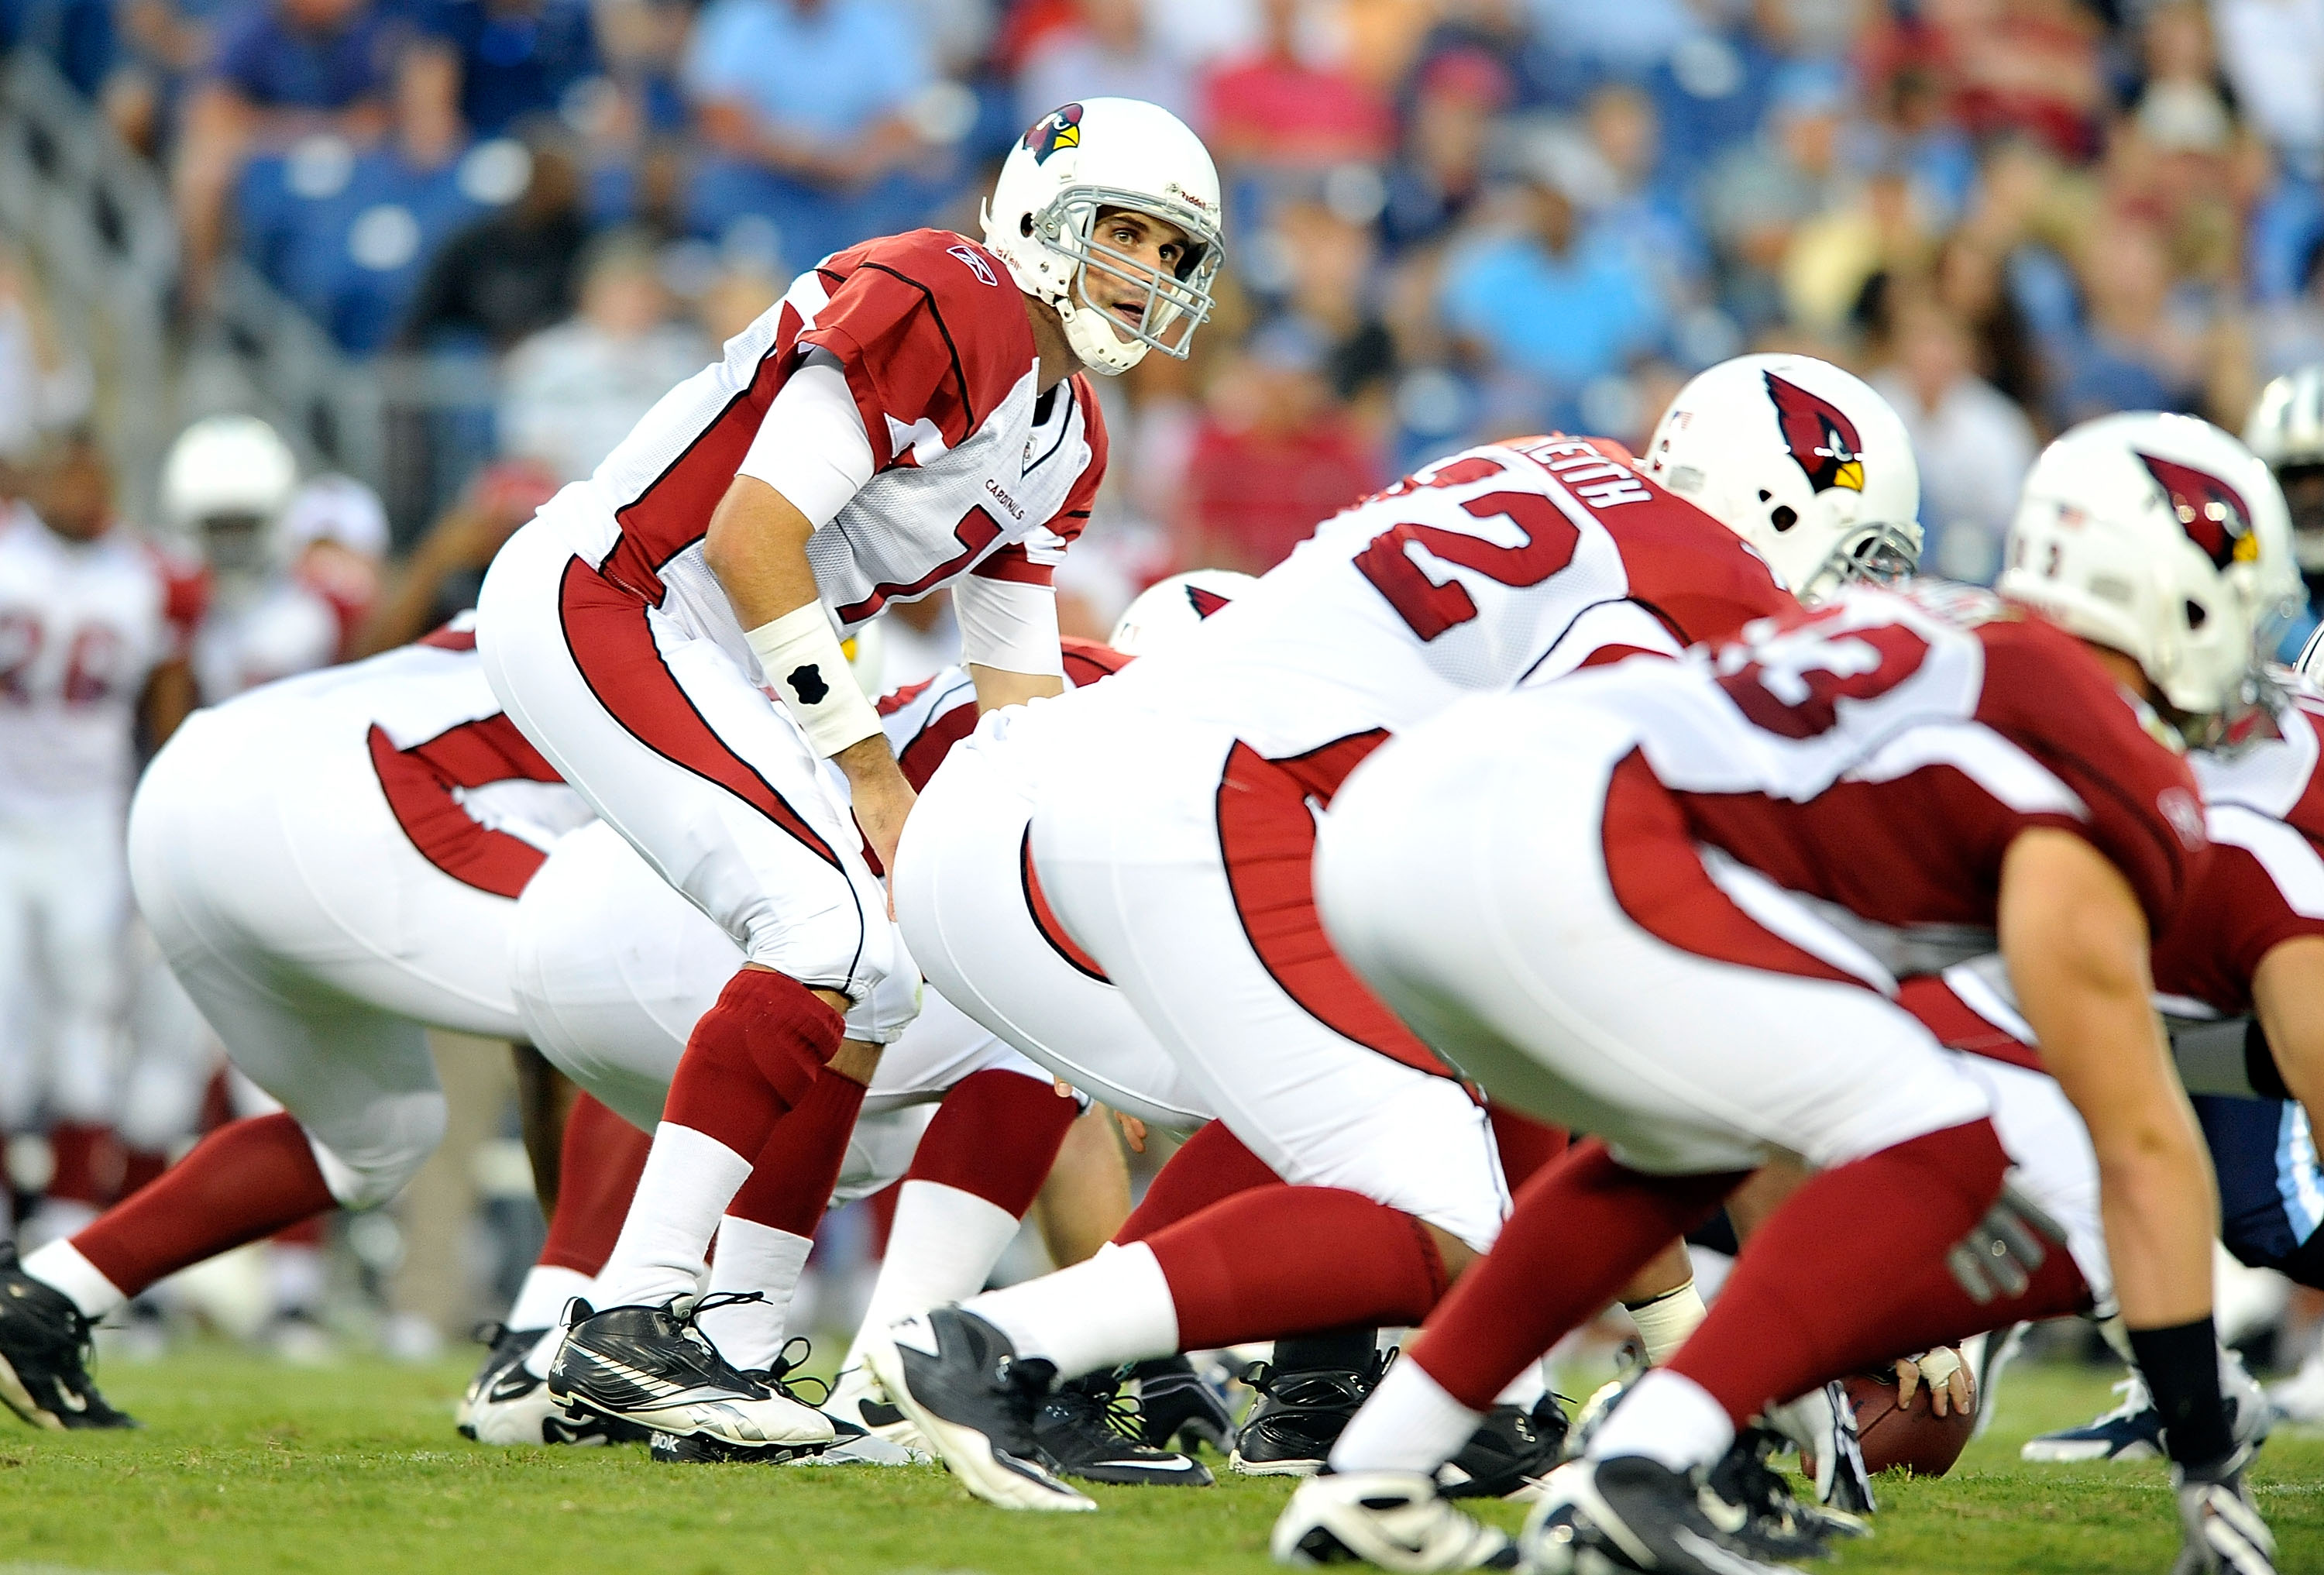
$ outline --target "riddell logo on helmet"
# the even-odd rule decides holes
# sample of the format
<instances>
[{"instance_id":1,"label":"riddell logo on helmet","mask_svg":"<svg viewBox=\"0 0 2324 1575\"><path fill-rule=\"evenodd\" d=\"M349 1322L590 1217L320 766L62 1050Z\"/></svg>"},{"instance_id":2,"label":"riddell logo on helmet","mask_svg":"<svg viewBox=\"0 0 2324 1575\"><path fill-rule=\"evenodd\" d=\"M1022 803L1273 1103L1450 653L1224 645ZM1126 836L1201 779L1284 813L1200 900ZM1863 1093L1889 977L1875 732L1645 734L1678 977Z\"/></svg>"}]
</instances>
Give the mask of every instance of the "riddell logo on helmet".
<instances>
[{"instance_id":1,"label":"riddell logo on helmet","mask_svg":"<svg viewBox=\"0 0 2324 1575\"><path fill-rule=\"evenodd\" d=\"M1025 134L1021 145L1033 153L1038 166L1058 150L1079 147L1084 106L1079 103L1070 103L1052 112L1035 124Z\"/></svg>"},{"instance_id":2,"label":"riddell logo on helmet","mask_svg":"<svg viewBox=\"0 0 2324 1575\"><path fill-rule=\"evenodd\" d=\"M1770 398L1778 413L1780 432L1789 451L1818 493L1838 487L1862 493L1865 482L1859 436L1851 420L1833 404L1771 373L1763 373Z\"/></svg>"},{"instance_id":3,"label":"riddell logo on helmet","mask_svg":"<svg viewBox=\"0 0 2324 1575\"><path fill-rule=\"evenodd\" d=\"M2216 568L2225 570L2231 563L2255 561L2259 552L2258 539L2251 525L2251 513L2237 492L2219 478L2182 464L2162 459L2141 452L2137 456L2163 493L2184 532L2209 558Z\"/></svg>"}]
</instances>

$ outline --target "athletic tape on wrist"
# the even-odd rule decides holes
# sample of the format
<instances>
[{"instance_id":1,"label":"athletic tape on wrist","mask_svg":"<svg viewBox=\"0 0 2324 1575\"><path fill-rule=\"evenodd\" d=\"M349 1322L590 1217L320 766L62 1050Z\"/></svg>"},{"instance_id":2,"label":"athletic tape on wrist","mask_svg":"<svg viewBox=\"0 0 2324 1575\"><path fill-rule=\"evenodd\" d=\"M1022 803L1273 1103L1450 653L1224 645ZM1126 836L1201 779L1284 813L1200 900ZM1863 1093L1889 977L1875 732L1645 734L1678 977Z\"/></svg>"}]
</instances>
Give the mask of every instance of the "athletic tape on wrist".
<instances>
[{"instance_id":1,"label":"athletic tape on wrist","mask_svg":"<svg viewBox=\"0 0 2324 1575\"><path fill-rule=\"evenodd\" d=\"M881 731L878 716L853 677L821 603L812 603L747 631L745 637L768 682L802 727L818 755L827 758Z\"/></svg>"}]
</instances>

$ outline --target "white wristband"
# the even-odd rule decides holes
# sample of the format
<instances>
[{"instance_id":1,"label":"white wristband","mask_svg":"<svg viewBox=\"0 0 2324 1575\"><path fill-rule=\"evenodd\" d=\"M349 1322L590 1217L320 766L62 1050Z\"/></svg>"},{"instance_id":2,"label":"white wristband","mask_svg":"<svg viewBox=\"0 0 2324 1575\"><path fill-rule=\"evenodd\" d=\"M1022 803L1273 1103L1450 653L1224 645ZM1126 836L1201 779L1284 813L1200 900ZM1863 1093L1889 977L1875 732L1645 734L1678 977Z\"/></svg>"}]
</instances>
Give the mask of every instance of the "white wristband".
<instances>
[{"instance_id":1,"label":"white wristband","mask_svg":"<svg viewBox=\"0 0 2324 1575\"><path fill-rule=\"evenodd\" d=\"M767 680L798 723L819 756L828 758L881 731L878 715L857 685L821 603L813 602L746 632L745 637Z\"/></svg>"}]
</instances>

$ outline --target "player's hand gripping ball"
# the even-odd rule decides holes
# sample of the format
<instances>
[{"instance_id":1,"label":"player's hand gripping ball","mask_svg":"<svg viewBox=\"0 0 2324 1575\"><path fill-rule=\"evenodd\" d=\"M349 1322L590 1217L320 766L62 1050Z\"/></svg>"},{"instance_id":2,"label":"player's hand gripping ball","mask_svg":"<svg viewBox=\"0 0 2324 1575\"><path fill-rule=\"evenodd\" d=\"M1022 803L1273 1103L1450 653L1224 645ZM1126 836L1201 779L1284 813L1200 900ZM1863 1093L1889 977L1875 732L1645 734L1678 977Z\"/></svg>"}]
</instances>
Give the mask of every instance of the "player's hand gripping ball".
<instances>
[{"instance_id":1,"label":"player's hand gripping ball","mask_svg":"<svg viewBox=\"0 0 2324 1575\"><path fill-rule=\"evenodd\" d=\"M1895 1372L1853 1376L1845 1382L1855 1410L1860 1447L1868 1469L1874 1473L1902 1467L1922 1476L1942 1477L1959 1459L1976 1427L1978 1398L1957 1352L1941 1348L1912 1362L1899 1362ZM1917 1369L1910 1377L1902 1377L1907 1366Z\"/></svg>"}]
</instances>

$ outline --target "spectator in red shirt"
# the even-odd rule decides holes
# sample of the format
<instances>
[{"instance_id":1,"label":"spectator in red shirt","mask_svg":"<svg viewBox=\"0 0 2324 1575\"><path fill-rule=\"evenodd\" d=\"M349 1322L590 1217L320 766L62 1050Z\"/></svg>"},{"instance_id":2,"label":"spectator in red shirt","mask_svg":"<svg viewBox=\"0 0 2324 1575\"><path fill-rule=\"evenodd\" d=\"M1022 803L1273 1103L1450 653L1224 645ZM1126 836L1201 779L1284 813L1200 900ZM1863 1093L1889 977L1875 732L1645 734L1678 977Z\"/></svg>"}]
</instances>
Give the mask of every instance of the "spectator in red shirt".
<instances>
[{"instance_id":1,"label":"spectator in red shirt","mask_svg":"<svg viewBox=\"0 0 2324 1575\"><path fill-rule=\"evenodd\" d=\"M1379 487L1384 479L1378 455L1345 407L1334 398L1325 373L1325 345L1313 330L1293 319L1279 319L1256 333L1239 361L1214 382L1186 470L1185 513L1177 525L1182 562L1261 574L1281 561L1326 518Z\"/></svg>"},{"instance_id":2,"label":"spectator in red shirt","mask_svg":"<svg viewBox=\"0 0 2324 1575\"><path fill-rule=\"evenodd\" d=\"M1299 0L1265 0L1262 9L1264 33L1257 52L1215 68L1202 87L1201 123L1206 141L1221 166L1315 169L1350 162L1378 162L1392 151L1395 127L1389 106L1348 71L1309 59L1298 38Z\"/></svg>"}]
</instances>

